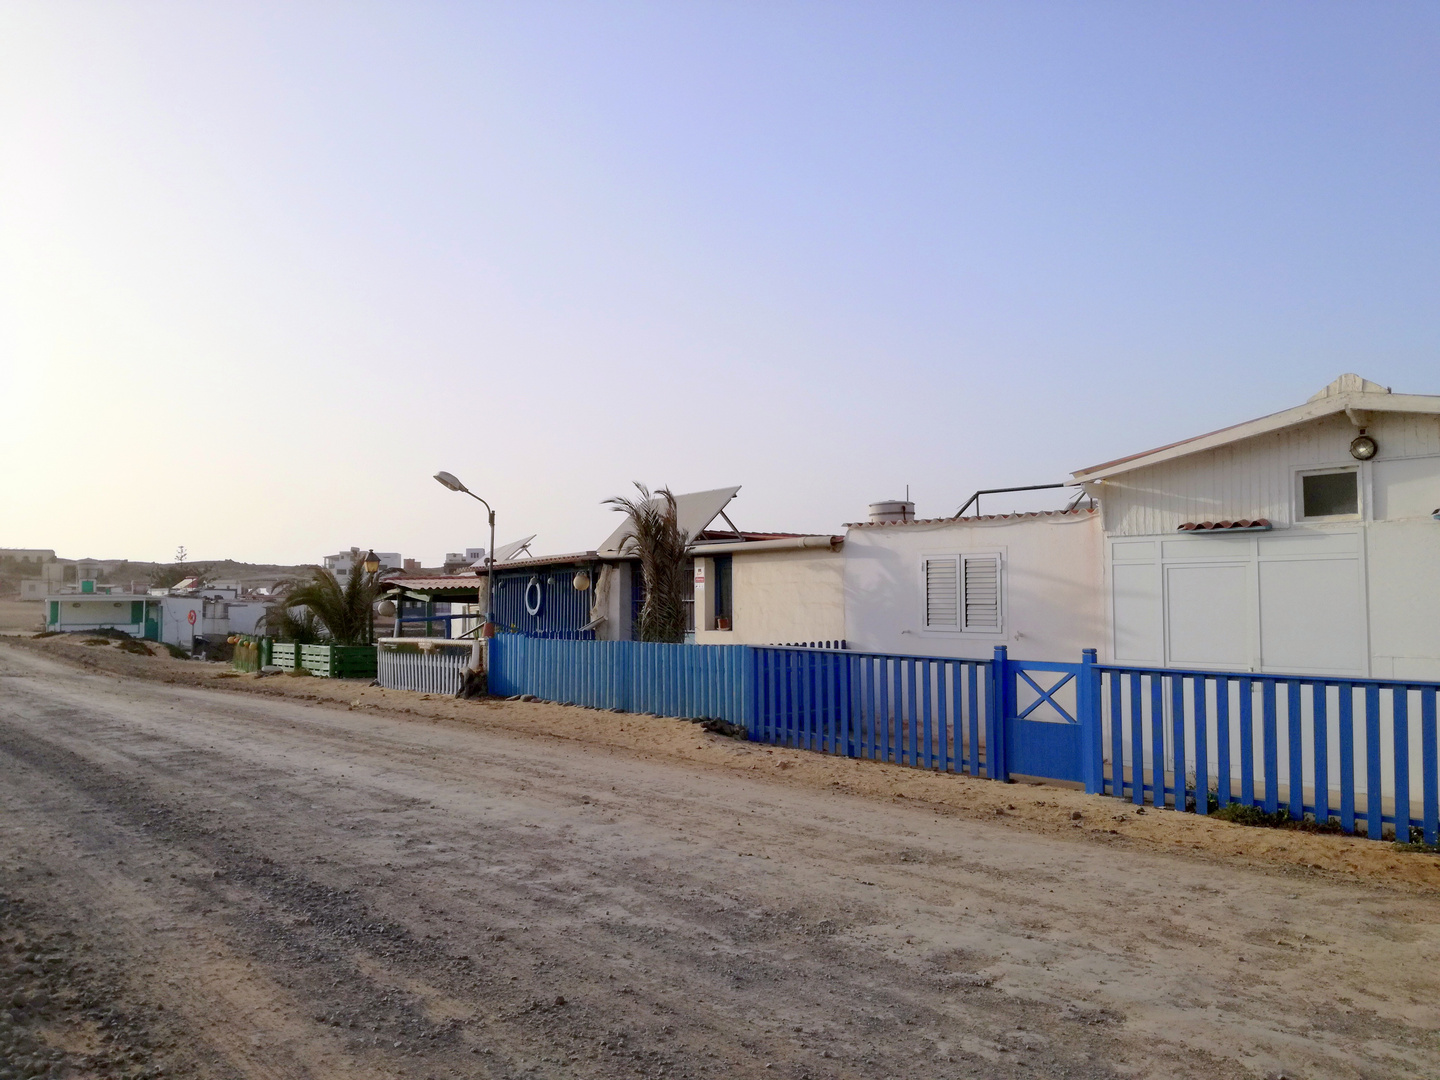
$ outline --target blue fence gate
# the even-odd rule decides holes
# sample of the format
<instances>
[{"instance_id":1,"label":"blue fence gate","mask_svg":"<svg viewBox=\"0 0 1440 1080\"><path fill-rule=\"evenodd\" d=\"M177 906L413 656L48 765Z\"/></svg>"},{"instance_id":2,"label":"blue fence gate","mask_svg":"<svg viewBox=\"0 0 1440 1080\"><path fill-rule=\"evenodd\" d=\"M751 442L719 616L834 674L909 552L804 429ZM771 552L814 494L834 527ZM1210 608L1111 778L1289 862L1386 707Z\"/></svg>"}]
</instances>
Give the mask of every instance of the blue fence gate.
<instances>
[{"instance_id":1,"label":"blue fence gate","mask_svg":"<svg viewBox=\"0 0 1440 1080\"><path fill-rule=\"evenodd\" d=\"M992 668L996 682L997 709L1003 729L997 779L1014 774L1086 784L1088 790L1096 790L1097 768L1094 753L1086 753L1096 742L1095 652L1087 649L1081 664L1009 660L1005 647L997 647Z\"/></svg>"},{"instance_id":2,"label":"blue fence gate","mask_svg":"<svg viewBox=\"0 0 1440 1080\"><path fill-rule=\"evenodd\" d=\"M1390 825L1397 839L1440 840L1440 758L1436 683L1142 668L1099 664L1093 649L1075 663L1011 660L1002 646L987 660L866 653L842 649L547 640L502 634L491 642L490 690L505 695L526 693L554 701L668 716L722 719L742 727L754 741L933 770L1006 780L1013 774L1082 784L1089 791L1200 814L1233 801L1382 838Z\"/></svg>"}]
</instances>

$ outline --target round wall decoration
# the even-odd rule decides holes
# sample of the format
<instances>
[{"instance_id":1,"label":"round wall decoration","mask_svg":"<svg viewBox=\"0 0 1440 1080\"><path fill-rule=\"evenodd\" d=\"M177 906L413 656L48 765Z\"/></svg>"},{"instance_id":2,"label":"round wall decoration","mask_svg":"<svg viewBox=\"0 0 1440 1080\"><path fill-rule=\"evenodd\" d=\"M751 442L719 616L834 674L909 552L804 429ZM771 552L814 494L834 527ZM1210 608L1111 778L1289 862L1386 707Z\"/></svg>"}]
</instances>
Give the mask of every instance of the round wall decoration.
<instances>
[{"instance_id":1,"label":"round wall decoration","mask_svg":"<svg viewBox=\"0 0 1440 1080\"><path fill-rule=\"evenodd\" d=\"M526 585L525 594L525 604L528 614L532 616L538 616L542 610L543 602L543 585L539 576L533 576Z\"/></svg>"}]
</instances>

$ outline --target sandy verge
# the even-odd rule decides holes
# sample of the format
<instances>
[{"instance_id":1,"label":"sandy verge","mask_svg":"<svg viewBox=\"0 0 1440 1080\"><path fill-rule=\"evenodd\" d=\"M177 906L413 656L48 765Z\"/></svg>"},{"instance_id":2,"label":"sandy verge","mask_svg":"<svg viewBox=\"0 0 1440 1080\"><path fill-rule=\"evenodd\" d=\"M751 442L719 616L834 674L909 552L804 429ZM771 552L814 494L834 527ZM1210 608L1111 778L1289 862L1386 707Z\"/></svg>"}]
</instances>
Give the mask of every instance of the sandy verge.
<instances>
[{"instance_id":1,"label":"sandy verge","mask_svg":"<svg viewBox=\"0 0 1440 1080\"><path fill-rule=\"evenodd\" d=\"M987 780L742 742L713 735L686 721L547 703L490 699L474 701L369 686L354 680L239 674L225 665L128 654L111 645L84 646L77 638L11 638L3 641L113 675L289 698L351 709L373 709L423 720L464 724L526 736L593 744L651 759L669 759L708 769L760 774L791 786L839 791L881 800L910 800L960 818L1006 821L1032 832L1187 855L1196 859L1235 862L1312 874L1337 874L1401 888L1440 892L1440 857L1361 838L1242 826L1196 815L1146 807L1057 786L991 782Z\"/></svg>"}]
</instances>

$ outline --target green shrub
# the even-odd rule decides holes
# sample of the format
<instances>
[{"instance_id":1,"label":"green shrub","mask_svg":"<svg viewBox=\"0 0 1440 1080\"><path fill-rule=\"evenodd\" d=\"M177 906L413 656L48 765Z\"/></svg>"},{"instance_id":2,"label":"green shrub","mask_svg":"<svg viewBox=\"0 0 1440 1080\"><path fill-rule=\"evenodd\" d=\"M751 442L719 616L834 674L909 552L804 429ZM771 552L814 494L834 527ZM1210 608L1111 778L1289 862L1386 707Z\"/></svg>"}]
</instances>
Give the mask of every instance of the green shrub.
<instances>
[{"instance_id":1,"label":"green shrub","mask_svg":"<svg viewBox=\"0 0 1440 1080\"><path fill-rule=\"evenodd\" d=\"M1212 817L1238 824L1256 827L1283 828L1291 823L1288 813L1282 809L1270 814L1259 807L1237 803L1230 803L1210 811Z\"/></svg>"}]
</instances>

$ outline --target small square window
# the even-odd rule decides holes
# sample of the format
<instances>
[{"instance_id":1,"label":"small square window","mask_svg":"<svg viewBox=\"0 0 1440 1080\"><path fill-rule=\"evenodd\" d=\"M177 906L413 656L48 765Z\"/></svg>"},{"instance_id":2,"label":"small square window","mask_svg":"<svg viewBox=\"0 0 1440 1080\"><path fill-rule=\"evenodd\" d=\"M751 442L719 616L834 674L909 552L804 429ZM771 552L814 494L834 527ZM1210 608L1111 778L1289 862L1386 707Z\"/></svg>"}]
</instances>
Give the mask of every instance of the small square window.
<instances>
[{"instance_id":1,"label":"small square window","mask_svg":"<svg viewBox=\"0 0 1440 1080\"><path fill-rule=\"evenodd\" d=\"M1353 469L1339 472L1309 474L1301 477L1303 518L1354 516L1359 514L1358 475Z\"/></svg>"}]
</instances>

